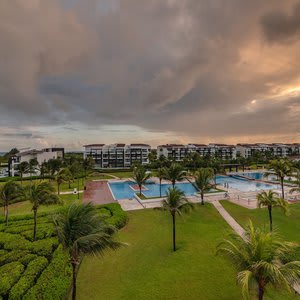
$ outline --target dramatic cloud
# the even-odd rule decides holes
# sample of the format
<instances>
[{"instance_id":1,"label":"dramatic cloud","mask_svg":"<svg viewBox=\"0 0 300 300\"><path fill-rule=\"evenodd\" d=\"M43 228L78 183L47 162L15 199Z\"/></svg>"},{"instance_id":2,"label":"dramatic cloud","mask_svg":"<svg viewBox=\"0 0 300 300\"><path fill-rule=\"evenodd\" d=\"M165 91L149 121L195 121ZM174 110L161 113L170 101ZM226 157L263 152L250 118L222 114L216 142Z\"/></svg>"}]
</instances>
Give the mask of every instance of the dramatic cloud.
<instances>
[{"instance_id":1,"label":"dramatic cloud","mask_svg":"<svg viewBox=\"0 0 300 300\"><path fill-rule=\"evenodd\" d=\"M297 141L300 134L299 122L300 112L300 43L298 39L300 31L300 2L295 0L250 1L234 0L223 1L191 0L142 1L138 0L55 0L51 1L33 0L5 0L0 3L0 124L14 133L16 127L30 128L27 132L43 131L39 139L28 137L34 145L64 144L68 147L75 148L86 142L143 141L154 144L162 142L206 142L219 141L238 142L243 139L265 141ZM0 141L6 149L13 140L0 131ZM24 144L23 131L14 140Z\"/></svg>"}]
</instances>

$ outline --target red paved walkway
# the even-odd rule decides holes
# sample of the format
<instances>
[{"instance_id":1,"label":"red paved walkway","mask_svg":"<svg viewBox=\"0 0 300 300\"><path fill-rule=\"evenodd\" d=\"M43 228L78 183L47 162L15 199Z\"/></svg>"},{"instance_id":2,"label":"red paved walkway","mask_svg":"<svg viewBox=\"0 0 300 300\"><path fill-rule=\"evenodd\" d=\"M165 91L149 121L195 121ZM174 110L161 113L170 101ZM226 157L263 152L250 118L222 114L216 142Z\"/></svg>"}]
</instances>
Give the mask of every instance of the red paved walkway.
<instances>
[{"instance_id":1,"label":"red paved walkway","mask_svg":"<svg viewBox=\"0 0 300 300\"><path fill-rule=\"evenodd\" d=\"M105 204L109 203L116 202L113 197L108 186L108 185L107 181L91 181L86 184L86 190L84 191L83 198L83 202L88 203L88 202L92 202L94 204Z\"/></svg>"}]
</instances>

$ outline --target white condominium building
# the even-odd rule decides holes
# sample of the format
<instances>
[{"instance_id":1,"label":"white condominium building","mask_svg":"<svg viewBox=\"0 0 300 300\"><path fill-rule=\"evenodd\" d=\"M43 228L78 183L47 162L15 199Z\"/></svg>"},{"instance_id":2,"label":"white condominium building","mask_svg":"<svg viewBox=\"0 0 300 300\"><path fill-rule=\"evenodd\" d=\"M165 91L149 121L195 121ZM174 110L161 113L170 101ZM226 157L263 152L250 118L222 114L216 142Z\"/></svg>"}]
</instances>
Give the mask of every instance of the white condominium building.
<instances>
[{"instance_id":1,"label":"white condominium building","mask_svg":"<svg viewBox=\"0 0 300 300\"><path fill-rule=\"evenodd\" d=\"M164 144L166 145L161 145L157 147L157 156L158 158L162 156L177 161L182 161L185 157L191 153L197 153L201 156L212 156L217 157L223 159L232 159L236 158L236 150L234 145L216 144L211 144L207 145L203 144L189 144L185 145L181 144Z\"/></svg>"},{"instance_id":2,"label":"white condominium building","mask_svg":"<svg viewBox=\"0 0 300 300\"><path fill-rule=\"evenodd\" d=\"M36 159L39 165L50 160L51 159L63 158L64 156L64 148L44 148L46 149L38 150L34 149L17 153L17 154L10 158L9 165L9 172L10 176L15 176L17 171L18 165L23 162L27 162L29 163L31 159ZM33 175L40 175L40 171L38 168ZM29 176L29 174L25 174L25 176Z\"/></svg>"},{"instance_id":3,"label":"white condominium building","mask_svg":"<svg viewBox=\"0 0 300 300\"><path fill-rule=\"evenodd\" d=\"M299 155L300 153L300 145L299 143L289 144L275 143L269 144L259 143L255 143L257 144L237 144L236 149L237 149L237 153L239 156L247 158L252 156L259 152L264 153L269 153L272 155L281 157L285 157L293 155Z\"/></svg>"},{"instance_id":4,"label":"white condominium building","mask_svg":"<svg viewBox=\"0 0 300 300\"><path fill-rule=\"evenodd\" d=\"M109 145L101 144L95 144L85 145L84 158L90 157L95 160L95 168L129 168L135 163L139 163L145 165L149 163L149 159L148 157L151 150L150 145L144 144L132 144L128 145L118 143L120 144L113 144Z\"/></svg>"}]
</instances>

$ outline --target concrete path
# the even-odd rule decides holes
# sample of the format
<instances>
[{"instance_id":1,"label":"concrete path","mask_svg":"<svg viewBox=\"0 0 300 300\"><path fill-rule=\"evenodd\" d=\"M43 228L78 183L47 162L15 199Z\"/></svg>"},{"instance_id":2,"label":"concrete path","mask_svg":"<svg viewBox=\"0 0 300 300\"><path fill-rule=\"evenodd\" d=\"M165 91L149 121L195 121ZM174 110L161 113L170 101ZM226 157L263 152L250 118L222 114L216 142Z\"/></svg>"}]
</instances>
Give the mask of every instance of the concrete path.
<instances>
[{"instance_id":1,"label":"concrete path","mask_svg":"<svg viewBox=\"0 0 300 300\"><path fill-rule=\"evenodd\" d=\"M221 215L224 219L232 228L235 232L245 240L245 231L222 206L219 201L215 201L211 202Z\"/></svg>"}]
</instances>

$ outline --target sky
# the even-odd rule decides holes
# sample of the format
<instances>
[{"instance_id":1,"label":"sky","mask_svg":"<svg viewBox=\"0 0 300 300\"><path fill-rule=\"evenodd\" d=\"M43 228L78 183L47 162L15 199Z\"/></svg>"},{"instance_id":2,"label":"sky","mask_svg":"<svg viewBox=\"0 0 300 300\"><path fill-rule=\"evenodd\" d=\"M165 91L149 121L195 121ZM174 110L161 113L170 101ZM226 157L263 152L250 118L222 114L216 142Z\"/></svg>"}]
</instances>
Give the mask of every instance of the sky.
<instances>
[{"instance_id":1,"label":"sky","mask_svg":"<svg viewBox=\"0 0 300 300\"><path fill-rule=\"evenodd\" d=\"M290 0L247 1L241 0L86 0L1 0L0 7L0 150L5 151L13 148L64 146L68 150L81 150L83 144L96 143L148 143L154 146L164 143L227 143L234 144L242 142L300 142L300 0Z\"/></svg>"}]
</instances>

